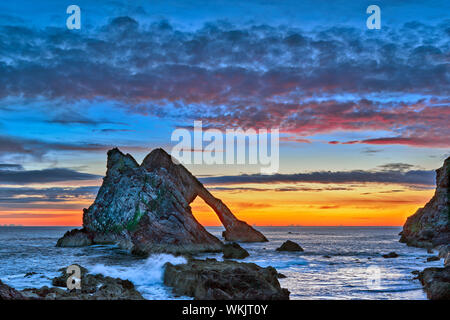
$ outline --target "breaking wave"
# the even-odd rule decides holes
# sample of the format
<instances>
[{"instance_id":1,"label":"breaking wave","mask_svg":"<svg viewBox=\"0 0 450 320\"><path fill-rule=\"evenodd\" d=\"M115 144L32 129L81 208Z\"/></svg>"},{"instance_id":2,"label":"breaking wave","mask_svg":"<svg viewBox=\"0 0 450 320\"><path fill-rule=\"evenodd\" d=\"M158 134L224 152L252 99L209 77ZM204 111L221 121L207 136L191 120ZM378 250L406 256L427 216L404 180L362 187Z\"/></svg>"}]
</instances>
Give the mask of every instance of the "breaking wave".
<instances>
[{"instance_id":1,"label":"breaking wave","mask_svg":"<svg viewBox=\"0 0 450 320\"><path fill-rule=\"evenodd\" d=\"M89 273L96 274L101 274L105 276L130 280L135 285L137 290L147 299L173 299L170 288L164 288L163 283L164 265L168 262L175 265L186 263L186 259L182 257L177 257L167 254L156 254L151 256L142 262L135 263L133 266L108 265L100 264L95 265L89 268Z\"/></svg>"}]
</instances>

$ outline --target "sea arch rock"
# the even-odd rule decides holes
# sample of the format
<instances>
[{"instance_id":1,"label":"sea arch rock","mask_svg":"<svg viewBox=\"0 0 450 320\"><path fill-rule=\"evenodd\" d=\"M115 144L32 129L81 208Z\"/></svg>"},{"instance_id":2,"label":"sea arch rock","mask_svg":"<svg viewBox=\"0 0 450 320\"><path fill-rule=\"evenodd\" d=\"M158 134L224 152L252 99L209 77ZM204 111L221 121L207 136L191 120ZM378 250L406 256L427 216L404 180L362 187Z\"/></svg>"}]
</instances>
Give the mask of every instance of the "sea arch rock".
<instances>
[{"instance_id":1,"label":"sea arch rock","mask_svg":"<svg viewBox=\"0 0 450 320\"><path fill-rule=\"evenodd\" d=\"M117 243L137 254L146 254L154 252L189 253L208 251L221 251L223 243L208 232L194 217L189 204L198 196L213 208L225 227L224 236L226 240L247 242L268 241L263 235L244 222L237 219L223 202L215 197L183 166L173 162L171 156L161 149L155 149L146 157L140 166L130 154L123 154L118 148L108 151L107 171L94 203L88 209L84 209L82 229L69 231L57 242L57 246L64 247L111 243Z\"/></svg>"}]
</instances>

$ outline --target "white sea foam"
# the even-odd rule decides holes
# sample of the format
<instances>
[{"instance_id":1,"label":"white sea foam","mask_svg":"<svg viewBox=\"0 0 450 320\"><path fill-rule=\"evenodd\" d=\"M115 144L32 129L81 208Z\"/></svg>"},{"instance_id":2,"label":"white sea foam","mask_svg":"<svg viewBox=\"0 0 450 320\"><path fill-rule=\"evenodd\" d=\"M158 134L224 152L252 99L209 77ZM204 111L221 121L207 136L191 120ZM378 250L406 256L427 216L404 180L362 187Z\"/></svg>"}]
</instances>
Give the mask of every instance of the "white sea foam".
<instances>
[{"instance_id":1,"label":"white sea foam","mask_svg":"<svg viewBox=\"0 0 450 320\"><path fill-rule=\"evenodd\" d=\"M101 274L112 277L130 280L146 299L162 299L173 298L170 292L170 289L164 288L163 283L164 265L168 262L175 265L178 264L186 263L186 259L182 257L177 257L167 254L155 254L143 261L139 262L132 266L106 265L102 264L98 264L88 268L90 273L95 274Z\"/></svg>"}]
</instances>

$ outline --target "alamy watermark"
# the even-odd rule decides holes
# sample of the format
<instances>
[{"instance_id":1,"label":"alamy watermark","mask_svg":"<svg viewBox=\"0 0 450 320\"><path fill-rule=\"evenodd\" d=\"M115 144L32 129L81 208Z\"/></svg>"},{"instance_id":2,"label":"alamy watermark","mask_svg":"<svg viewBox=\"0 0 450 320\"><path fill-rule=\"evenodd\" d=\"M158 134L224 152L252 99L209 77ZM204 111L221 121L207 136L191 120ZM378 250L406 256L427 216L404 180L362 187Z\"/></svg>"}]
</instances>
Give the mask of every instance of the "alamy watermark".
<instances>
[{"instance_id":1,"label":"alamy watermark","mask_svg":"<svg viewBox=\"0 0 450 320\"><path fill-rule=\"evenodd\" d=\"M264 174L272 174L278 172L279 168L279 128L265 129L227 129L224 131L217 129L211 129L203 130L202 121L194 121L193 137L190 130L181 128L174 130L171 136L171 141L179 142L171 149L171 154L175 159L183 164L230 165L260 165L260 171ZM203 143L207 143L206 147Z\"/></svg>"},{"instance_id":2,"label":"alamy watermark","mask_svg":"<svg viewBox=\"0 0 450 320\"><path fill-rule=\"evenodd\" d=\"M369 289L374 290L379 290L381 287L381 269L377 266L369 266L366 270L366 285Z\"/></svg>"},{"instance_id":3,"label":"alamy watermark","mask_svg":"<svg viewBox=\"0 0 450 320\"><path fill-rule=\"evenodd\" d=\"M66 272L69 276L67 279L66 283L67 289L71 290L76 289L81 289L81 270L79 266L77 265L71 265L67 268Z\"/></svg>"}]
</instances>

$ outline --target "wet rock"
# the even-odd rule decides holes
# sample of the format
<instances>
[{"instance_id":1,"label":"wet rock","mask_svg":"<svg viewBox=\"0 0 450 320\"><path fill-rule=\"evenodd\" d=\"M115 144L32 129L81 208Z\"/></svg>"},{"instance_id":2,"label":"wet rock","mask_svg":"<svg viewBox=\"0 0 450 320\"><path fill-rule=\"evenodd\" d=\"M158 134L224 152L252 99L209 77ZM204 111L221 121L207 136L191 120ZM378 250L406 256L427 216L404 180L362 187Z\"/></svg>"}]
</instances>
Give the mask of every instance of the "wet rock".
<instances>
[{"instance_id":1,"label":"wet rock","mask_svg":"<svg viewBox=\"0 0 450 320\"><path fill-rule=\"evenodd\" d=\"M449 256L450 250L450 245L440 245L442 246L438 246L438 249L437 247L439 253L438 254L439 258L443 258L444 259Z\"/></svg>"},{"instance_id":2,"label":"wet rock","mask_svg":"<svg viewBox=\"0 0 450 320\"><path fill-rule=\"evenodd\" d=\"M5 284L0 280L0 300L22 300L26 298L20 293L20 292L13 288Z\"/></svg>"},{"instance_id":3,"label":"wet rock","mask_svg":"<svg viewBox=\"0 0 450 320\"><path fill-rule=\"evenodd\" d=\"M283 278L287 278L287 276L281 273L278 273L277 276L279 279Z\"/></svg>"},{"instance_id":4,"label":"wet rock","mask_svg":"<svg viewBox=\"0 0 450 320\"><path fill-rule=\"evenodd\" d=\"M226 259L243 259L249 256L249 253L237 243L233 242L234 243L229 243L224 245L223 250L223 258Z\"/></svg>"},{"instance_id":5,"label":"wet rock","mask_svg":"<svg viewBox=\"0 0 450 320\"><path fill-rule=\"evenodd\" d=\"M36 272L28 272L23 276L27 278L37 274Z\"/></svg>"},{"instance_id":6,"label":"wet rock","mask_svg":"<svg viewBox=\"0 0 450 320\"><path fill-rule=\"evenodd\" d=\"M441 259L437 256L433 256L431 257L427 257L427 260L425 261L430 262L434 261L438 261Z\"/></svg>"},{"instance_id":7,"label":"wet rock","mask_svg":"<svg viewBox=\"0 0 450 320\"><path fill-rule=\"evenodd\" d=\"M275 250L278 251L288 251L293 252L300 251L298 252L304 251L302 247L293 241L287 240L287 241L283 243L280 247Z\"/></svg>"},{"instance_id":8,"label":"wet rock","mask_svg":"<svg viewBox=\"0 0 450 320\"><path fill-rule=\"evenodd\" d=\"M450 300L450 267L445 267L443 268L427 268L419 274L419 278L427 294L427 297L432 300Z\"/></svg>"},{"instance_id":9,"label":"wet rock","mask_svg":"<svg viewBox=\"0 0 450 320\"><path fill-rule=\"evenodd\" d=\"M97 274L89 274L87 270L80 266L81 270L81 289L77 289L67 290L67 280L68 276L65 268L60 269L61 275L53 278L52 283L55 287L30 288L22 290L23 296L29 299L62 300L144 300L142 296L135 288L133 283L128 280L123 280L119 278L114 278Z\"/></svg>"},{"instance_id":10,"label":"wet rock","mask_svg":"<svg viewBox=\"0 0 450 320\"><path fill-rule=\"evenodd\" d=\"M205 260L189 260L187 264L175 265L167 263L165 267L164 280L164 284L173 288L174 293L178 295L187 295L199 300L289 300L289 291L280 287L277 277L278 273L273 267L262 268L252 263L243 263L232 261L218 261L214 259L207 259Z\"/></svg>"},{"instance_id":11,"label":"wet rock","mask_svg":"<svg viewBox=\"0 0 450 320\"><path fill-rule=\"evenodd\" d=\"M215 197L181 164L175 164L171 156L161 149L155 149L145 158L140 166L130 154L124 154L116 148L108 151L107 172L102 185L93 204L83 212L83 229L69 231L57 242L57 246L63 247L96 244L116 243L138 255L146 255L156 252L164 252L178 254L205 252L218 252L222 250L222 242L208 232L194 217L189 205L197 196L201 198L215 211L225 228L224 236L227 241L268 241L261 233L242 221L238 220L224 203Z\"/></svg>"},{"instance_id":12,"label":"wet rock","mask_svg":"<svg viewBox=\"0 0 450 320\"><path fill-rule=\"evenodd\" d=\"M418 209L415 214L409 217L403 227L400 241L411 246L430 248L443 244L447 245L450 241L450 225L449 221L450 211L449 183L450 177L450 157L444 161L444 165L440 169L436 170L436 190L434 195L430 201L422 208Z\"/></svg>"},{"instance_id":13,"label":"wet rock","mask_svg":"<svg viewBox=\"0 0 450 320\"><path fill-rule=\"evenodd\" d=\"M427 248L427 253L429 254L433 254L434 253L433 249L429 248L428 250Z\"/></svg>"},{"instance_id":14,"label":"wet rock","mask_svg":"<svg viewBox=\"0 0 450 320\"><path fill-rule=\"evenodd\" d=\"M397 258L399 255L395 252L390 252L390 253L382 255L384 259L385 258Z\"/></svg>"},{"instance_id":15,"label":"wet rock","mask_svg":"<svg viewBox=\"0 0 450 320\"><path fill-rule=\"evenodd\" d=\"M79 247L88 246L93 244L92 237L85 229L72 229L74 230L67 231L62 238L58 239L56 246L59 247Z\"/></svg>"}]
</instances>

